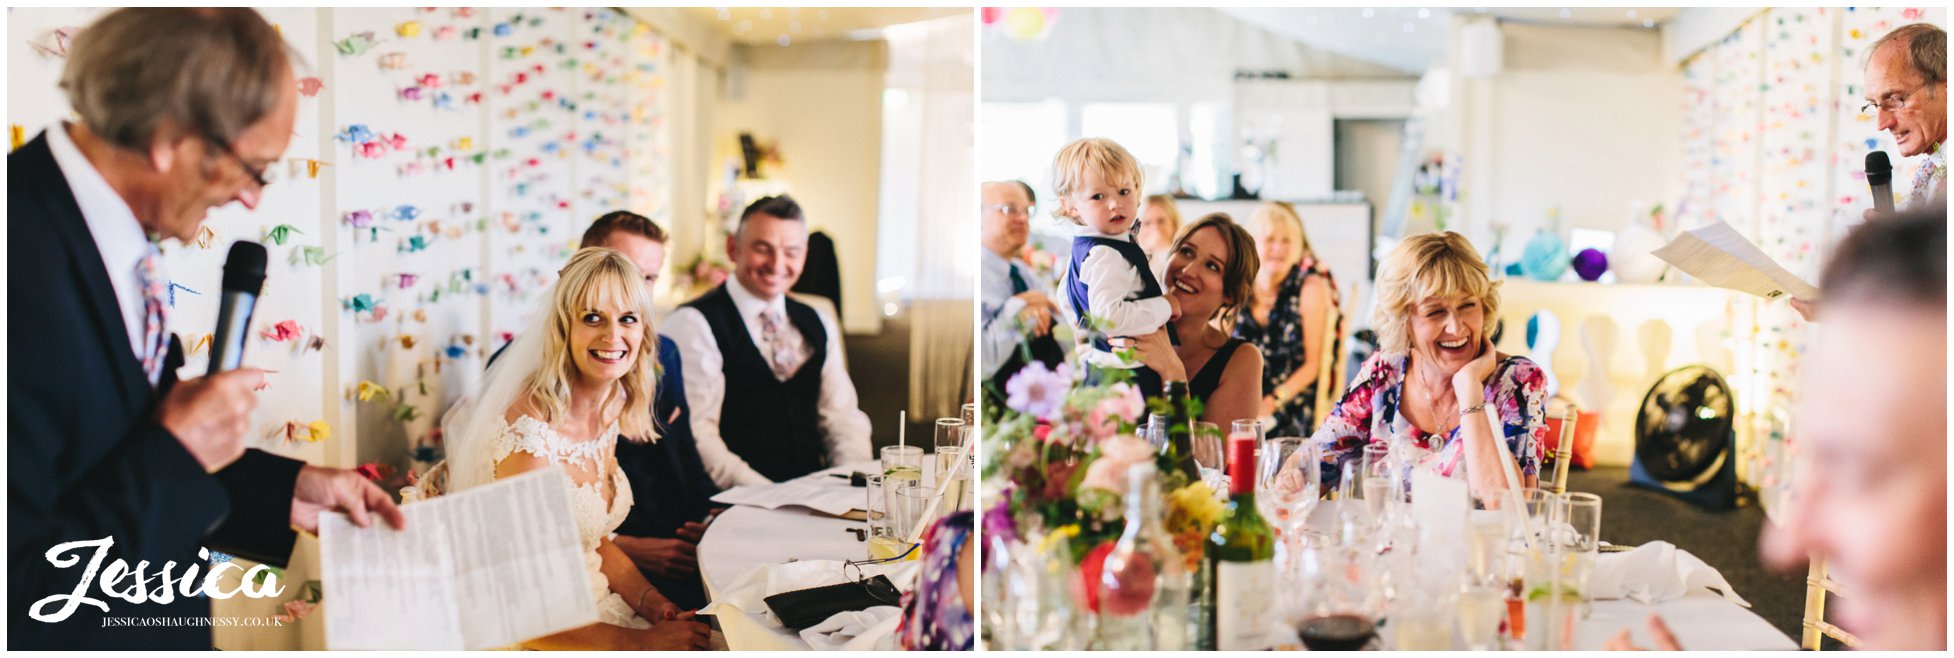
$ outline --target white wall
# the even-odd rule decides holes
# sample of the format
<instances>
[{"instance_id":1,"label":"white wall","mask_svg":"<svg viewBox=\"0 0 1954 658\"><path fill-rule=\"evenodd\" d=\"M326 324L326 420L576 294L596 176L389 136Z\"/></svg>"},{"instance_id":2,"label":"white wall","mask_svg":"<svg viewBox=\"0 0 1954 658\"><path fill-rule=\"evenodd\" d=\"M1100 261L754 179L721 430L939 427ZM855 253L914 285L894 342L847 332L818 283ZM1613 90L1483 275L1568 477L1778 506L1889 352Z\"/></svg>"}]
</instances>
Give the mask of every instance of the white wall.
<instances>
[{"instance_id":1,"label":"white wall","mask_svg":"<svg viewBox=\"0 0 1954 658\"><path fill-rule=\"evenodd\" d=\"M1466 212L1462 228L1473 240L1489 240L1493 221L1509 225L1503 252L1516 255L1545 219L1550 208L1560 207L1563 226L1616 230L1626 226L1636 208L1673 201L1680 158L1676 145L1682 119L1681 76L1661 60L1659 34L1649 30L1548 27L1502 24L1505 56L1501 72L1489 79L1460 79L1455 82L1464 93L1452 105L1462 132L1455 144L1463 156L1462 197Z\"/></svg>"},{"instance_id":2,"label":"white wall","mask_svg":"<svg viewBox=\"0 0 1954 658\"><path fill-rule=\"evenodd\" d=\"M736 47L735 60L745 53L744 70L721 97L711 116L711 161L717 166L739 156L738 133L750 132L762 143L777 142L783 159L778 167L762 167L767 179L754 186L749 202L763 191L786 191L800 203L811 231L826 231L835 241L840 261L846 333L873 333L880 330L880 315L875 300L878 185L880 181L882 103L887 54L883 41L864 42L822 42L784 47L770 45ZM723 257L724 247L709 240L705 247Z\"/></svg>"}]
</instances>

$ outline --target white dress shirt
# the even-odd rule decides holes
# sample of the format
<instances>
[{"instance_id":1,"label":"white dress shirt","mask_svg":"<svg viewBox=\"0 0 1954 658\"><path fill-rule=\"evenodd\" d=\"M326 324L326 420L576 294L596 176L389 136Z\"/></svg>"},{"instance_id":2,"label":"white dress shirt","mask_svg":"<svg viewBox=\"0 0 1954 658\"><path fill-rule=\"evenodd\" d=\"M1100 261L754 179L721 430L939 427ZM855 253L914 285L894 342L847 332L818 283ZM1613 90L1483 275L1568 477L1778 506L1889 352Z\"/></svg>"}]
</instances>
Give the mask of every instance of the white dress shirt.
<instances>
[{"instance_id":1,"label":"white dress shirt","mask_svg":"<svg viewBox=\"0 0 1954 658\"><path fill-rule=\"evenodd\" d=\"M1045 293L1056 305L1064 305L1061 297L1053 297L1054 292L1049 284L1023 260L1004 258L986 248L981 250L981 276L982 290L981 323L982 347L980 359L981 373L987 379L993 376L1017 348L1024 335L1017 317L1028 304L1013 294L1010 273L1014 267L1026 283L1028 290Z\"/></svg>"},{"instance_id":2,"label":"white dress shirt","mask_svg":"<svg viewBox=\"0 0 1954 658\"><path fill-rule=\"evenodd\" d=\"M704 315L694 308L684 307L675 310L665 321L660 332L675 342L682 354L687 401L691 408L694 439L704 467L720 488L772 482L730 450L718 428L726 386L722 355ZM869 419L859 408L857 393L846 368L837 321L815 306L827 337L818 404L820 430L832 463L841 464L871 460ZM729 279L725 285L756 348L767 359L774 352L764 339L759 316L771 309L786 318L785 296L764 301L746 290L736 279ZM814 354L789 321L782 328L791 344L802 345L794 367L796 372Z\"/></svg>"},{"instance_id":3,"label":"white dress shirt","mask_svg":"<svg viewBox=\"0 0 1954 658\"><path fill-rule=\"evenodd\" d=\"M1141 337L1160 329L1171 319L1172 307L1164 296L1141 300L1127 299L1143 290L1143 274L1110 246L1096 245L1089 250L1079 269L1079 280L1087 286L1089 314L1104 326L1103 333L1109 337ZM1087 343L1083 347L1087 352L1085 361L1099 367L1126 369L1137 368L1140 364L1123 360L1113 353L1099 350ZM1070 326L1078 327L1078 317L1069 301L1070 277L1069 267L1061 275L1059 288L1069 299L1058 303ZM1127 234L1109 235L1082 227L1077 235L1131 241Z\"/></svg>"},{"instance_id":4,"label":"white dress shirt","mask_svg":"<svg viewBox=\"0 0 1954 658\"><path fill-rule=\"evenodd\" d=\"M146 315L139 277L140 263L150 247L144 231L125 200L119 196L68 135L66 122L60 122L45 131L50 150L76 201L103 261L128 333L133 352L139 360L147 347L144 342ZM158 370L147 375L151 384L157 383L162 372ZM158 262L159 275L166 276Z\"/></svg>"}]
</instances>

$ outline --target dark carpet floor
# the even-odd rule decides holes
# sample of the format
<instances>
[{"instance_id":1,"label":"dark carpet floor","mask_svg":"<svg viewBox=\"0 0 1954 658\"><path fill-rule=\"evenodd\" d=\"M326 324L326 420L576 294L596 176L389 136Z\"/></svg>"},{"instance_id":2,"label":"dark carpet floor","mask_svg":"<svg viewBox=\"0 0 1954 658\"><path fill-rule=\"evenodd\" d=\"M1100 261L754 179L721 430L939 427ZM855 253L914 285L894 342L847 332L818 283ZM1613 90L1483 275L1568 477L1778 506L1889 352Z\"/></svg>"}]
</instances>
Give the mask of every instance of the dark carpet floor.
<instances>
[{"instance_id":1,"label":"dark carpet floor","mask_svg":"<svg viewBox=\"0 0 1954 658\"><path fill-rule=\"evenodd\" d=\"M1595 493L1603 498L1601 540L1620 545L1636 545L1657 540L1667 541L1699 557L1722 574L1739 595L1751 603L1755 612L1797 642L1800 634L1804 601L1804 573L1777 573L1764 568L1758 553L1758 540L1766 516L1755 504L1732 511L1710 511L1656 491L1629 486L1627 467L1604 467L1586 471L1570 471L1569 490Z\"/></svg>"}]
</instances>

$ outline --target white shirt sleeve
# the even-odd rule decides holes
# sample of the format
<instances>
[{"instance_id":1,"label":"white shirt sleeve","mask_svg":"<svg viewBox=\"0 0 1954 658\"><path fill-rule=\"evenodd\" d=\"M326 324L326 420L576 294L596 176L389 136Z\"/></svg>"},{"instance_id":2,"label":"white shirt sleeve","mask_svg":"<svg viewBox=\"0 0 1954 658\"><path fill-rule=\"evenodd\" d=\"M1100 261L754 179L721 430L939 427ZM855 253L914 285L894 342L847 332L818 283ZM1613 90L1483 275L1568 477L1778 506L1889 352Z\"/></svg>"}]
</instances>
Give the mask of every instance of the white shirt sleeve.
<instances>
[{"instance_id":1,"label":"white shirt sleeve","mask_svg":"<svg viewBox=\"0 0 1954 658\"><path fill-rule=\"evenodd\" d=\"M987 309L982 325L983 347L981 354L981 371L986 379L994 376L1020 344L1026 335L1018 316L1028 304L1022 299L1013 295L1005 299L1001 306L994 311Z\"/></svg>"},{"instance_id":2,"label":"white shirt sleeve","mask_svg":"<svg viewBox=\"0 0 1954 658\"><path fill-rule=\"evenodd\" d=\"M1093 246L1079 269L1080 280L1087 288L1089 314L1098 322L1104 324L1104 333L1110 337L1135 337L1149 334L1163 327L1171 319L1172 307L1164 296L1149 299L1129 301L1125 298L1142 289L1142 274L1109 246Z\"/></svg>"},{"instance_id":3,"label":"white shirt sleeve","mask_svg":"<svg viewBox=\"0 0 1954 658\"><path fill-rule=\"evenodd\" d=\"M860 410L857 391L848 372L842 346L842 336L835 320L827 312L816 309L827 337L826 354L822 368L820 393L818 403L819 425L832 463L837 465L863 462L873 458L871 447L871 423L869 417Z\"/></svg>"},{"instance_id":4,"label":"white shirt sleeve","mask_svg":"<svg viewBox=\"0 0 1954 658\"><path fill-rule=\"evenodd\" d=\"M673 341L681 352L687 402L691 410L691 423L695 444L703 465L716 485L722 489L745 485L766 484L772 482L728 448L719 430L719 423L725 391L723 359L711 330L702 314L694 308L680 308L673 312L660 327L660 333Z\"/></svg>"}]
</instances>

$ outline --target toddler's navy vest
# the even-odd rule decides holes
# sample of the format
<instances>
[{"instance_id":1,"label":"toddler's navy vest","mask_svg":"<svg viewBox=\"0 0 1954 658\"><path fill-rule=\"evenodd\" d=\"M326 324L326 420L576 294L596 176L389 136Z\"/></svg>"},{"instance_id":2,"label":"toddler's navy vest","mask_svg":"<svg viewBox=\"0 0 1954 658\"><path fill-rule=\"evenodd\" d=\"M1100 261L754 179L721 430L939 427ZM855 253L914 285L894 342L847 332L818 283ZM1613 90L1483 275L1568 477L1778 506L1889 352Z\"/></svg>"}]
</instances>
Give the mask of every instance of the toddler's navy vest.
<instances>
[{"instance_id":1,"label":"toddler's navy vest","mask_svg":"<svg viewBox=\"0 0 1954 658\"><path fill-rule=\"evenodd\" d=\"M1094 246L1106 246L1114 249L1122 258L1139 272L1142 286L1139 292L1128 297L1128 301L1154 298L1162 296L1163 290L1151 270L1146 254L1136 243L1124 240L1094 236L1076 236L1073 241L1071 259L1068 267L1067 294L1080 330L1087 329L1090 310L1087 285L1080 280L1080 266ZM1111 353L1112 349L1104 335L1094 335L1093 348Z\"/></svg>"}]
</instances>

